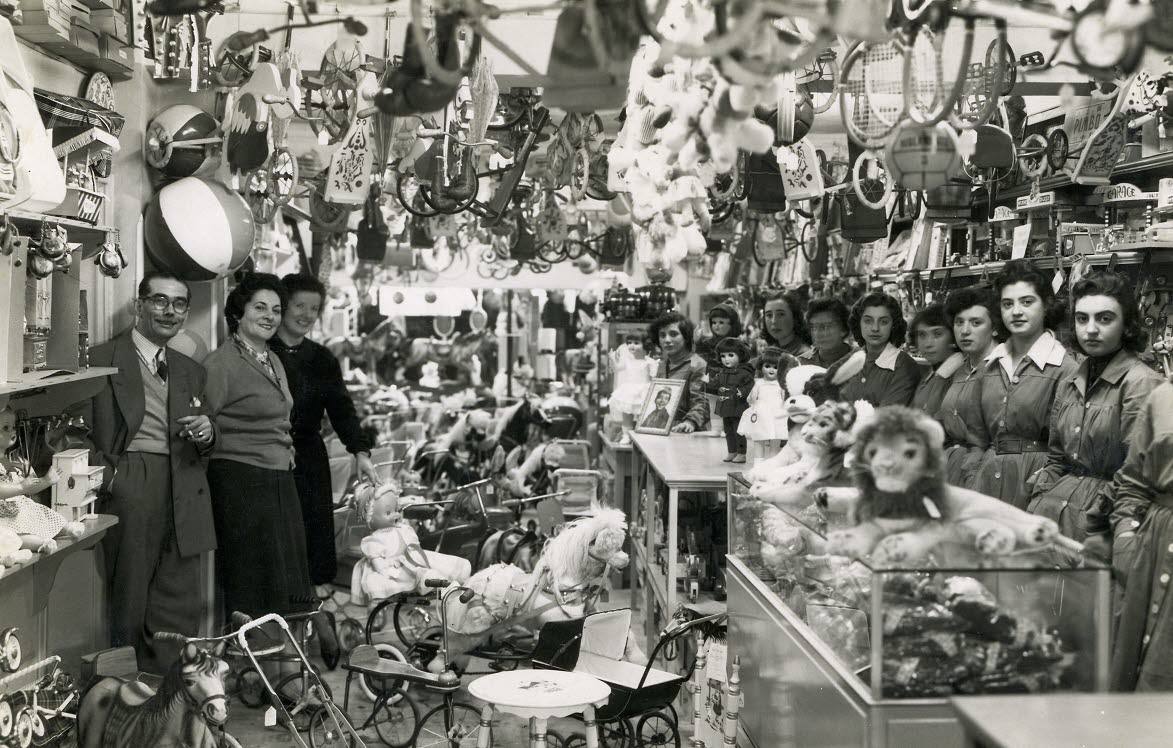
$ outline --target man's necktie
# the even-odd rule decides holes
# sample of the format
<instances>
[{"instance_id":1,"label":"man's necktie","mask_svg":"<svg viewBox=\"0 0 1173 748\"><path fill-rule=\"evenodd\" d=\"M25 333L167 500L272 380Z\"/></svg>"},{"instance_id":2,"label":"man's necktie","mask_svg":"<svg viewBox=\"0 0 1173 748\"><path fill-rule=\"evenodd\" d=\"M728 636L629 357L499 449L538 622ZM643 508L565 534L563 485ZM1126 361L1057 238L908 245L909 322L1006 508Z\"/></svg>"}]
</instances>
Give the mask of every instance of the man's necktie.
<instances>
[{"instance_id":1,"label":"man's necktie","mask_svg":"<svg viewBox=\"0 0 1173 748\"><path fill-rule=\"evenodd\" d=\"M155 358L156 362L156 371L157 375L161 381L166 382L168 377L168 369L166 361L165 350L160 348Z\"/></svg>"}]
</instances>

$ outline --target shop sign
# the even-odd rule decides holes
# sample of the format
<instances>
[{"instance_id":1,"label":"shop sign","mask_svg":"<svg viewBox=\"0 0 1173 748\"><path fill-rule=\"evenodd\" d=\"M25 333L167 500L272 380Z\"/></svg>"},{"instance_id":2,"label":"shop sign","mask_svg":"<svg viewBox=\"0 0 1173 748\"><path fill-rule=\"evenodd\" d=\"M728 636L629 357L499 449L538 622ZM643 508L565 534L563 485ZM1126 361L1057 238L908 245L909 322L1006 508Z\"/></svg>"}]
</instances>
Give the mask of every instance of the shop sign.
<instances>
[{"instance_id":1,"label":"shop sign","mask_svg":"<svg viewBox=\"0 0 1173 748\"><path fill-rule=\"evenodd\" d=\"M1121 183L1108 186L1104 189L1103 196L1103 201L1107 203L1131 201L1134 202L1141 201L1156 200L1156 194L1144 192L1134 185L1126 183Z\"/></svg>"},{"instance_id":2,"label":"shop sign","mask_svg":"<svg viewBox=\"0 0 1173 748\"><path fill-rule=\"evenodd\" d=\"M1017 217L1014 212L1007 206L997 206L992 217L991 217L990 222L1003 222L1017 220Z\"/></svg>"},{"instance_id":3,"label":"shop sign","mask_svg":"<svg viewBox=\"0 0 1173 748\"><path fill-rule=\"evenodd\" d=\"M1056 203L1056 195L1054 191L1049 191L1020 197L1016 200L1016 211L1027 211L1053 207Z\"/></svg>"}]
</instances>

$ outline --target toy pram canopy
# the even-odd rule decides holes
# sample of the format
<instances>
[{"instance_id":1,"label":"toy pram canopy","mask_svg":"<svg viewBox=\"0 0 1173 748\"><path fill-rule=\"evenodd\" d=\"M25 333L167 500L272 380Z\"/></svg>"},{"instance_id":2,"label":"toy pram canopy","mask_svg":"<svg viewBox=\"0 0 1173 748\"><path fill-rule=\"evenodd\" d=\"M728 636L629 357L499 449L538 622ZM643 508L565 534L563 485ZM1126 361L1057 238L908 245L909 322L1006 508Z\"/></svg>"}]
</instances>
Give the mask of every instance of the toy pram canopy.
<instances>
[{"instance_id":1,"label":"toy pram canopy","mask_svg":"<svg viewBox=\"0 0 1173 748\"><path fill-rule=\"evenodd\" d=\"M589 674L611 685L613 689L612 704L618 689L629 692L670 684L676 689L685 680L684 676L624 660L624 652L631 621L631 609L625 608L592 614L580 619L546 622L541 628L532 660L535 667L565 670Z\"/></svg>"}]
</instances>

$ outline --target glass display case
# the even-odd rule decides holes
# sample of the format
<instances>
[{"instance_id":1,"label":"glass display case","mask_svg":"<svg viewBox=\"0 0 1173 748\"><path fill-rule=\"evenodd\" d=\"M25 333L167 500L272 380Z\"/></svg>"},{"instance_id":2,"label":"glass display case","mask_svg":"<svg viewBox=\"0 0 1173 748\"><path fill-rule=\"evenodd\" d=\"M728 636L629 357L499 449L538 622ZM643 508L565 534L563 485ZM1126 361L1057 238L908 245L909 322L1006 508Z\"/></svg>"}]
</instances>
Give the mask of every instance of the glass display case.
<instances>
[{"instance_id":1,"label":"glass display case","mask_svg":"<svg viewBox=\"0 0 1173 748\"><path fill-rule=\"evenodd\" d=\"M800 646L778 649L816 658L821 669L833 668L843 693L853 694L863 709L906 700L937 700L949 714L946 698L956 695L1106 690L1109 649L1110 577L1107 567L1050 548L994 558L955 544L938 544L919 562L895 568L826 553L828 533L849 527L848 518L812 505L781 507L754 499L741 475L733 475L728 486L730 574L741 575L739 595L730 582L731 650L761 653L777 644L762 645L762 639L777 641L779 632L799 641ZM763 667L756 675L769 679L774 669ZM739 626L734 621L738 614L755 623ZM761 623L772 618L782 633ZM747 605L760 610L738 610Z\"/></svg>"}]
</instances>

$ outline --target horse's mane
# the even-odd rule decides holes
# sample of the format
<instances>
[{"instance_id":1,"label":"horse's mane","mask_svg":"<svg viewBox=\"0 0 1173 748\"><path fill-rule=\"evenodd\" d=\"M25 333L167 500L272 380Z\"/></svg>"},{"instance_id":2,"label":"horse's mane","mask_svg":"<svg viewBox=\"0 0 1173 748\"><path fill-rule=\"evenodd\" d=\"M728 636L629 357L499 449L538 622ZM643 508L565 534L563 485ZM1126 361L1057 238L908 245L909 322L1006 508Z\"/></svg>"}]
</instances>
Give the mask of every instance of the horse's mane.
<instances>
[{"instance_id":1,"label":"horse's mane","mask_svg":"<svg viewBox=\"0 0 1173 748\"><path fill-rule=\"evenodd\" d=\"M132 734L124 745L153 745L176 706L176 702L182 700L185 691L184 676L185 668L189 672L197 672L204 675L216 673L218 659L205 650L199 648L195 661L185 664L182 655L169 667L160 686L155 695L140 706L141 717L135 722Z\"/></svg>"},{"instance_id":2,"label":"horse's mane","mask_svg":"<svg viewBox=\"0 0 1173 748\"><path fill-rule=\"evenodd\" d=\"M554 579L562 583L580 583L588 581L593 572L592 565L596 563L589 555L591 541L603 530L608 529L622 531L626 530L626 518L622 510L613 508L599 509L593 516L577 520L568 524L558 535L548 542L543 550L540 563L550 569Z\"/></svg>"}]
</instances>

